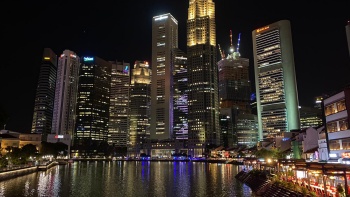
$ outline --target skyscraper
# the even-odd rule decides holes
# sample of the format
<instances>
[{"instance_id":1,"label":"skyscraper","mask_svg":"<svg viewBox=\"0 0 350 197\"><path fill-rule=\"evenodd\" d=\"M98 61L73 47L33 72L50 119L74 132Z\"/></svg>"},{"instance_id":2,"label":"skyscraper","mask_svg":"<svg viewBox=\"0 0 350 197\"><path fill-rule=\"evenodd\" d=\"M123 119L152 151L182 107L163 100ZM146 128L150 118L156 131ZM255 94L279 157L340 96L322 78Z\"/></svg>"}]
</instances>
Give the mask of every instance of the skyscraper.
<instances>
[{"instance_id":1,"label":"skyscraper","mask_svg":"<svg viewBox=\"0 0 350 197\"><path fill-rule=\"evenodd\" d=\"M252 32L254 59L254 63L256 90L257 107L259 128L259 140L266 138L275 136L284 132L300 128L298 104L298 96L295 71L292 38L290 22L287 20L282 20L254 30Z\"/></svg>"},{"instance_id":2,"label":"skyscraper","mask_svg":"<svg viewBox=\"0 0 350 197\"><path fill-rule=\"evenodd\" d=\"M238 39L237 48L235 51L232 41L232 31L230 31L231 44L230 48L230 52L227 56L227 58L220 48L221 59L218 63L219 83L220 113L221 117L220 119L222 135L222 144L226 147L234 147L238 145L249 145L255 141L256 144L257 130L250 130L256 125L254 115L248 116L251 112L250 100L251 94L251 85L249 77L249 59L241 57L238 49L240 37ZM244 114L246 114L246 116L239 117ZM239 126L237 121L241 121ZM252 122L252 125L247 123ZM239 128L241 131L237 132ZM254 136L255 131L255 138Z\"/></svg>"},{"instance_id":3,"label":"skyscraper","mask_svg":"<svg viewBox=\"0 0 350 197\"><path fill-rule=\"evenodd\" d=\"M188 91L188 109L189 107L188 122L189 126L188 133L188 139L189 153L193 156L198 156L203 154L206 150L206 146L211 145L219 145L220 141L219 114L218 83L216 60L216 35L215 12L215 3L211 0L189 0L187 27L187 35Z\"/></svg>"},{"instance_id":4,"label":"skyscraper","mask_svg":"<svg viewBox=\"0 0 350 197\"><path fill-rule=\"evenodd\" d=\"M74 132L76 117L76 112L77 94L78 88L79 72L80 60L76 53L72 51L68 50L64 50L60 56L58 62L57 75L55 91L55 98L53 115L52 128L52 134L54 134L55 138L69 145L71 144L71 138Z\"/></svg>"},{"instance_id":5,"label":"skyscraper","mask_svg":"<svg viewBox=\"0 0 350 197\"><path fill-rule=\"evenodd\" d=\"M108 135L108 143L116 147L127 147L129 126L129 117L128 119L129 111L129 104L130 70L130 64L125 62L111 61L112 65L111 81L110 102L109 132Z\"/></svg>"},{"instance_id":6,"label":"skyscraper","mask_svg":"<svg viewBox=\"0 0 350 197\"><path fill-rule=\"evenodd\" d=\"M179 49L174 49L174 53L175 57L174 60L173 83L173 88L174 94L173 98L174 102L173 107L174 105L174 116L173 131L175 135L175 139L181 139L188 140L188 91L187 84L188 80L187 71L187 57L185 53Z\"/></svg>"},{"instance_id":7,"label":"skyscraper","mask_svg":"<svg viewBox=\"0 0 350 197\"><path fill-rule=\"evenodd\" d=\"M76 125L73 142L75 151L75 155L88 155L97 154L101 144L107 144L108 134L109 111L110 101L111 72L112 64L107 61L95 56L96 57L83 57L81 60L81 64L79 74L79 80L77 106L77 116Z\"/></svg>"},{"instance_id":8,"label":"skyscraper","mask_svg":"<svg viewBox=\"0 0 350 197\"><path fill-rule=\"evenodd\" d=\"M350 19L345 27L346 31L347 42L348 44L349 57L350 55Z\"/></svg>"},{"instance_id":9,"label":"skyscraper","mask_svg":"<svg viewBox=\"0 0 350 197\"><path fill-rule=\"evenodd\" d=\"M170 13L153 17L152 24L152 74L153 72L152 79L151 92L152 96L151 103L151 139L156 139L160 140L173 138L173 87L173 63L172 59L174 58L173 49L178 47L178 22Z\"/></svg>"},{"instance_id":10,"label":"skyscraper","mask_svg":"<svg viewBox=\"0 0 350 197\"><path fill-rule=\"evenodd\" d=\"M144 146L146 140L150 138L150 115L151 93L151 81L152 71L149 67L148 62L144 61L135 61L134 67L131 72L130 95L130 111L129 116L130 126L129 133L128 156L133 157L139 156L140 153L142 153Z\"/></svg>"},{"instance_id":11,"label":"skyscraper","mask_svg":"<svg viewBox=\"0 0 350 197\"><path fill-rule=\"evenodd\" d=\"M51 134L52 121L55 93L55 88L57 69L57 55L49 48L45 48L43 52L42 63L41 61L40 71L36 93L32 126L31 133L40 133L43 135L42 138L46 142L47 134Z\"/></svg>"}]
</instances>

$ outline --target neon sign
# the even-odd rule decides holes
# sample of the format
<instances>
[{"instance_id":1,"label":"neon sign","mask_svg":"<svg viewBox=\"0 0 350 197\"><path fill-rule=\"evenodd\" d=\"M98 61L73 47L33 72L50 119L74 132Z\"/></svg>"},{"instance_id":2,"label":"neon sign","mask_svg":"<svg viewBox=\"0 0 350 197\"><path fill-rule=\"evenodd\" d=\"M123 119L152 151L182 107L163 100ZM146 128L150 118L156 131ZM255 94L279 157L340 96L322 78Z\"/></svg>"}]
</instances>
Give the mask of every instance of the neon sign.
<instances>
[{"instance_id":1,"label":"neon sign","mask_svg":"<svg viewBox=\"0 0 350 197\"><path fill-rule=\"evenodd\" d=\"M95 59L92 57L84 57L84 61L93 61Z\"/></svg>"},{"instance_id":2,"label":"neon sign","mask_svg":"<svg viewBox=\"0 0 350 197\"><path fill-rule=\"evenodd\" d=\"M269 26L265 26L265 27L260 28L255 31L258 33L264 30L269 29Z\"/></svg>"}]
</instances>

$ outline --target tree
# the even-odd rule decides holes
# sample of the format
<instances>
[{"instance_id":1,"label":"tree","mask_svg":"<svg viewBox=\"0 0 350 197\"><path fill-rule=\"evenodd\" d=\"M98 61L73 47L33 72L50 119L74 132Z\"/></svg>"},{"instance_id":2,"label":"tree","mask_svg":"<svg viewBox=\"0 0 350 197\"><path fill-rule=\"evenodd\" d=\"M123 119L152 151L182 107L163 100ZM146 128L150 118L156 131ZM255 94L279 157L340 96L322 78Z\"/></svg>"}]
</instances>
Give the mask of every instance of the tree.
<instances>
[{"instance_id":1,"label":"tree","mask_svg":"<svg viewBox=\"0 0 350 197\"><path fill-rule=\"evenodd\" d=\"M4 157L0 157L0 168L6 167L8 164L8 160Z\"/></svg>"},{"instance_id":2,"label":"tree","mask_svg":"<svg viewBox=\"0 0 350 197\"><path fill-rule=\"evenodd\" d=\"M35 145L31 144L28 144L24 145L21 149L22 155L27 159L31 156L35 156L37 154L37 150Z\"/></svg>"}]
</instances>

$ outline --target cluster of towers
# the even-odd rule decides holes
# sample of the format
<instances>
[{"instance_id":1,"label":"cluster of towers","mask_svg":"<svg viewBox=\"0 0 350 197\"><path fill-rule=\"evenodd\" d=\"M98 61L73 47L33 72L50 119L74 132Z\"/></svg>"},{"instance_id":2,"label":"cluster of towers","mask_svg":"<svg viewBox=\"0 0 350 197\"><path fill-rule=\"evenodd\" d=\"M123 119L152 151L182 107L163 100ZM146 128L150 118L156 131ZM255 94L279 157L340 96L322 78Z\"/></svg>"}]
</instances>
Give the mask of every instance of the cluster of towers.
<instances>
[{"instance_id":1,"label":"cluster of towers","mask_svg":"<svg viewBox=\"0 0 350 197\"><path fill-rule=\"evenodd\" d=\"M232 41L232 31L230 51L227 56L220 50L221 60L217 58L218 50L216 40L215 5L212 0L189 0L187 27L187 47L186 52L178 48L178 22L170 13L152 17L152 55L151 64L146 61L136 61L132 69L129 63L104 60L98 57L79 57L74 51L66 50L58 57L49 47L44 50L35 103L32 132L41 133L48 142L60 141L73 146L72 154L85 155L91 154L107 143L115 147L127 147L128 153L135 156L144 153L149 154L145 147L153 147L152 143L181 142L182 149L186 149L188 155L203 155L208 147L221 145L226 147L245 146L253 146L259 141L300 127L297 92L290 25L289 21L283 20L252 31L256 90L257 116L251 110L251 83L249 79L249 59L240 57L239 42L235 51Z\"/></svg>"}]
</instances>

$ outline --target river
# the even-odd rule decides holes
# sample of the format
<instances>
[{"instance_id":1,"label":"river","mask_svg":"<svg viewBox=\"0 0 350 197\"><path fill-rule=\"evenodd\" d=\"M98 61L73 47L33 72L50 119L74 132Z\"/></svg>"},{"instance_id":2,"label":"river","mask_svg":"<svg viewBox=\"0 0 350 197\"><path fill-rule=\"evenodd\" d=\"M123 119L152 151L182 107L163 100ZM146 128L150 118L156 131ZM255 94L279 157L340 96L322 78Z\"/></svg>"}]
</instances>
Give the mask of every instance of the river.
<instances>
[{"instance_id":1,"label":"river","mask_svg":"<svg viewBox=\"0 0 350 197\"><path fill-rule=\"evenodd\" d=\"M63 197L151 197L230 197L237 196L248 197L253 196L250 188L236 180L234 176L239 172L241 166L229 164L223 164L199 162L181 162L147 161L116 161L106 162L102 161L90 162L83 161L65 165L58 165L46 171L42 171L0 182L0 196L9 197L34 196Z\"/></svg>"}]
</instances>

